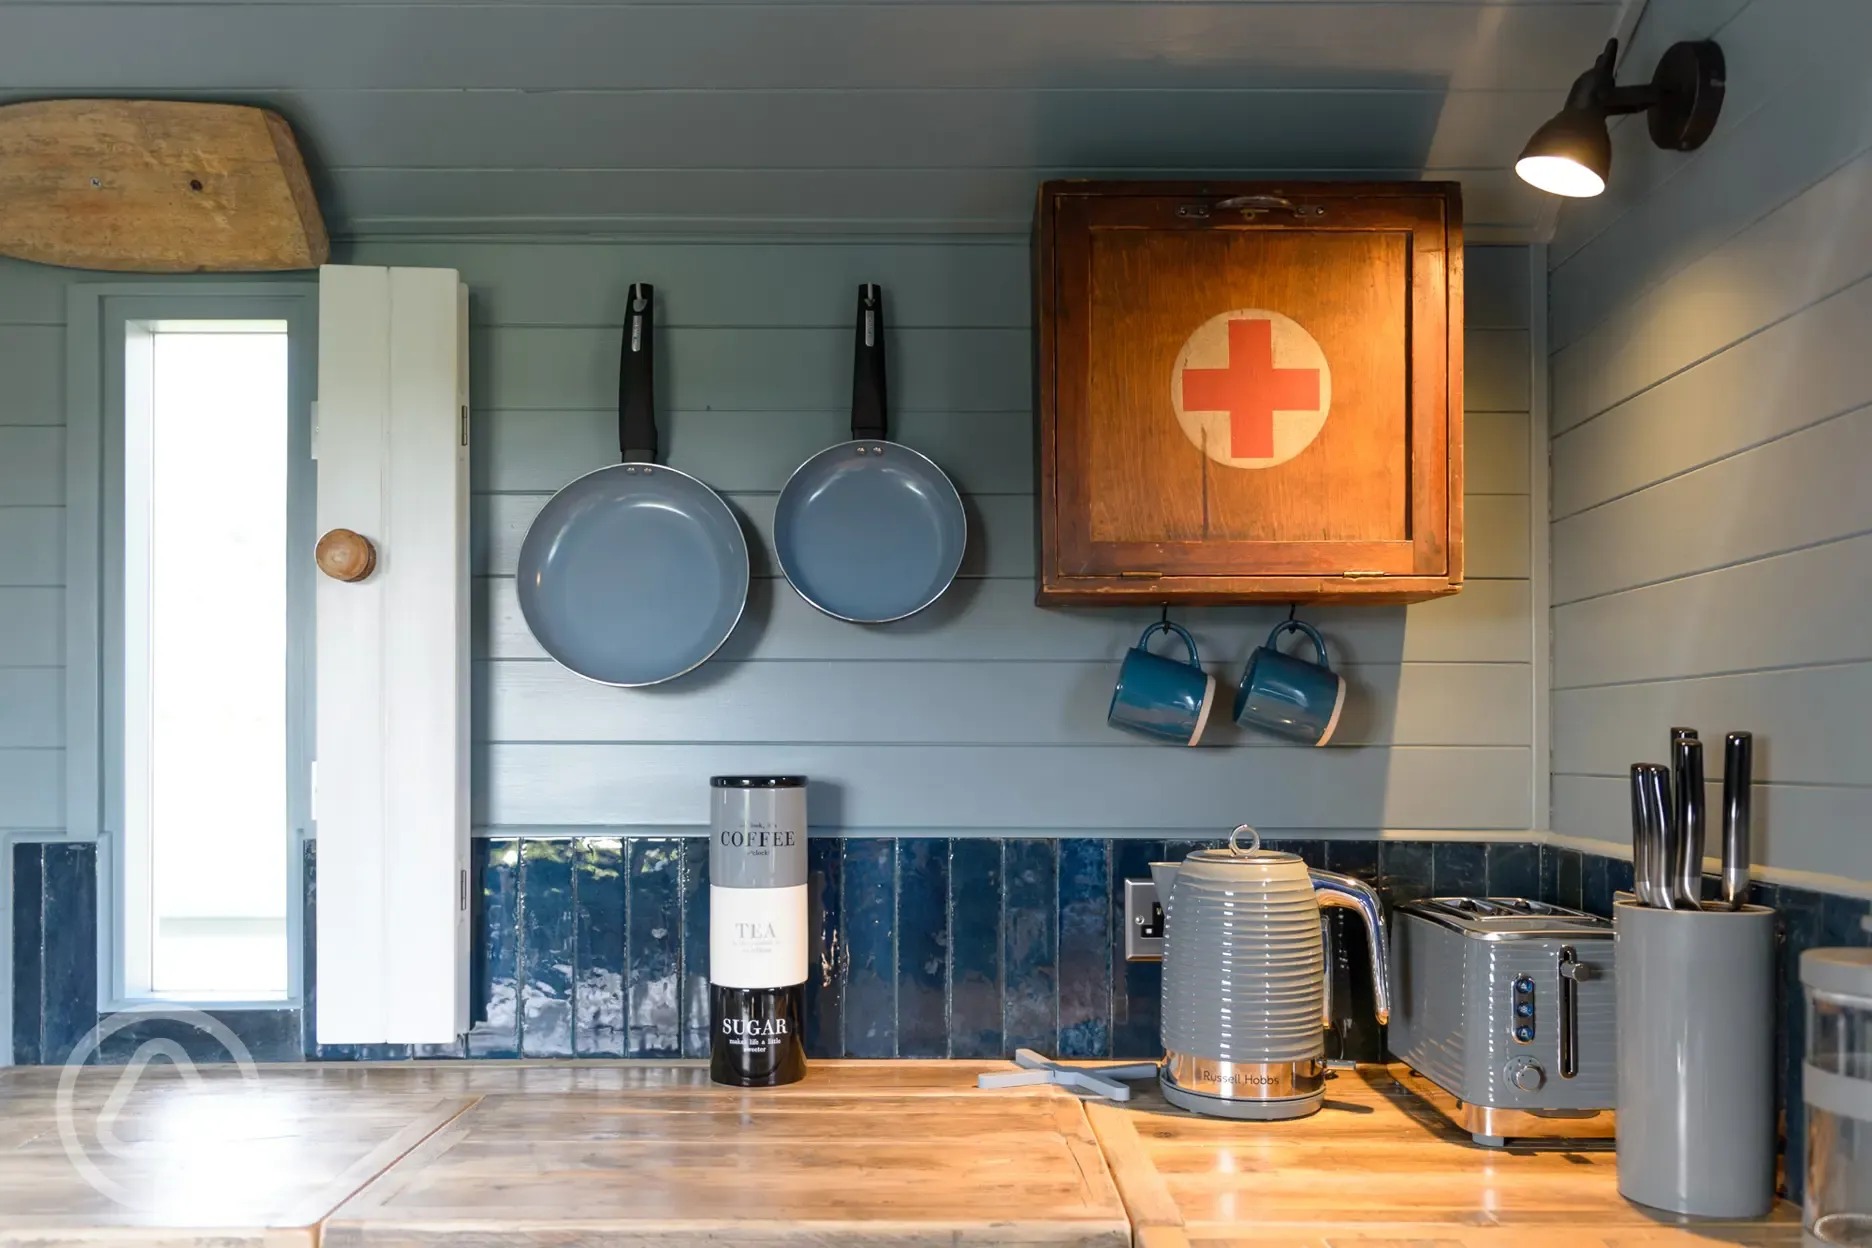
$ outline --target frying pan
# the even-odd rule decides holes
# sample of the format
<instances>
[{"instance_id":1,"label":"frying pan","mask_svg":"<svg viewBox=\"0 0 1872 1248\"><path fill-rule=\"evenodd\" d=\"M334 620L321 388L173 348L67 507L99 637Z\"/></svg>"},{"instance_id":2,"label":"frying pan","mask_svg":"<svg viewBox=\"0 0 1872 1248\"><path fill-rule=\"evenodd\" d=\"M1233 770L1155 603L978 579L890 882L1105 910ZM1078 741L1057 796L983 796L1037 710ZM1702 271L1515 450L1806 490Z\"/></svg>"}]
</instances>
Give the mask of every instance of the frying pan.
<instances>
[{"instance_id":1,"label":"frying pan","mask_svg":"<svg viewBox=\"0 0 1872 1248\"><path fill-rule=\"evenodd\" d=\"M750 579L749 549L736 516L714 490L682 471L656 464L652 343L653 287L633 283L620 367L619 421L622 461L583 475L558 490L532 523L522 545L517 570L518 602L530 630L548 654L572 672L597 682L624 687L650 686L683 675L711 657L731 634L744 609Z\"/></svg>"},{"instance_id":2,"label":"frying pan","mask_svg":"<svg viewBox=\"0 0 1872 1248\"><path fill-rule=\"evenodd\" d=\"M967 538L966 518L957 488L935 463L910 447L886 440L886 394L881 287L869 283L859 287L853 386L852 440L824 449L799 466L786 483L776 507L775 536L778 560L786 579L805 601L826 614L852 623L885 623L909 617L932 603L948 588L959 570Z\"/></svg>"}]
</instances>

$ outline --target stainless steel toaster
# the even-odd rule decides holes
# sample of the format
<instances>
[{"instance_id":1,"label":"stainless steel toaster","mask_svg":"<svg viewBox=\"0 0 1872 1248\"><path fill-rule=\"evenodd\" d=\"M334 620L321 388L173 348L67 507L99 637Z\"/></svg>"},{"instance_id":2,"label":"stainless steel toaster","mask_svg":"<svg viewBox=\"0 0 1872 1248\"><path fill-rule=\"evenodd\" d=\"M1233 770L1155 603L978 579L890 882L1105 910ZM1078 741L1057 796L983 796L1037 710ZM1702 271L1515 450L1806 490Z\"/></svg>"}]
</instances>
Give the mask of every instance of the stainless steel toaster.
<instances>
[{"instance_id":1,"label":"stainless steel toaster","mask_svg":"<svg viewBox=\"0 0 1872 1248\"><path fill-rule=\"evenodd\" d=\"M1481 1144L1500 1146L1510 1139L1611 1137L1616 1086L1615 957L1612 923L1579 911L1522 899L1449 897L1400 904L1394 913L1390 954L1393 1009L1386 1039L1390 1052L1446 1095L1428 1097Z\"/></svg>"}]
</instances>

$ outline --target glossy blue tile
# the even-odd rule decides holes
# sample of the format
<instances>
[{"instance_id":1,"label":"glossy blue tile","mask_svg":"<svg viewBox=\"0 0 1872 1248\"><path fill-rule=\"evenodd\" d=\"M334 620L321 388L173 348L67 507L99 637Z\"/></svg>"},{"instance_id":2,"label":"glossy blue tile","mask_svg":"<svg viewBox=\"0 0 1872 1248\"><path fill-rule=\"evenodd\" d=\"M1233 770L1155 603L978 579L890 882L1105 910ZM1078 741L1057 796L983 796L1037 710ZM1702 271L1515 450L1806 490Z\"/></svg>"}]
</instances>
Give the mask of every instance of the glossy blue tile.
<instances>
[{"instance_id":1,"label":"glossy blue tile","mask_svg":"<svg viewBox=\"0 0 1872 1248\"><path fill-rule=\"evenodd\" d=\"M951 840L949 873L950 983L949 1053L954 1058L1000 1057L1004 1051L1001 995L1002 847L999 839L977 838Z\"/></svg>"},{"instance_id":2,"label":"glossy blue tile","mask_svg":"<svg viewBox=\"0 0 1872 1248\"><path fill-rule=\"evenodd\" d=\"M519 1057L518 1006L519 994L520 841L516 839L476 839L471 846L472 871L479 883L473 917L474 941L471 975L473 996L471 1004L473 1023L466 1043L470 1057L507 1058Z\"/></svg>"},{"instance_id":3,"label":"glossy blue tile","mask_svg":"<svg viewBox=\"0 0 1872 1248\"><path fill-rule=\"evenodd\" d=\"M1586 888L1586 856L1575 849L1556 849L1557 860L1554 867L1554 904L1574 910L1582 909L1580 902L1584 899Z\"/></svg>"},{"instance_id":4,"label":"glossy blue tile","mask_svg":"<svg viewBox=\"0 0 1872 1248\"><path fill-rule=\"evenodd\" d=\"M1591 914L1608 917L1611 913L1611 881L1608 858L1598 854L1583 855L1580 908Z\"/></svg>"},{"instance_id":5,"label":"glossy blue tile","mask_svg":"<svg viewBox=\"0 0 1872 1248\"><path fill-rule=\"evenodd\" d=\"M1384 1061L1384 1031L1377 1021L1375 988L1369 947L1363 924L1356 915L1342 909L1327 913L1327 972L1332 978L1332 1023L1325 1038L1327 1057L1335 1060Z\"/></svg>"},{"instance_id":6,"label":"glossy blue tile","mask_svg":"<svg viewBox=\"0 0 1872 1248\"><path fill-rule=\"evenodd\" d=\"M1225 838L1168 840L1162 844L1162 861L1180 862L1190 854L1201 849L1221 848L1227 843ZM1252 842L1245 834L1238 843L1240 847L1247 848ZM1278 848L1277 842L1271 840L1262 842L1264 848Z\"/></svg>"},{"instance_id":7,"label":"glossy blue tile","mask_svg":"<svg viewBox=\"0 0 1872 1248\"><path fill-rule=\"evenodd\" d=\"M1056 908L1058 901L1058 840L1049 839L1009 839L1003 841L1004 916L1003 927L1003 1004L1004 1044L1009 1054L1022 1046L1050 1054L1058 1044L1058 962Z\"/></svg>"},{"instance_id":8,"label":"glossy blue tile","mask_svg":"<svg viewBox=\"0 0 1872 1248\"><path fill-rule=\"evenodd\" d=\"M1160 962L1131 962L1115 952L1113 958L1113 980L1111 1057L1122 1059L1160 1059L1164 1054L1159 1032L1161 977ZM1123 886L1125 879L1149 879L1149 863L1168 859L1167 846L1161 841L1123 839L1113 841L1111 891L1112 914L1123 917Z\"/></svg>"},{"instance_id":9,"label":"glossy blue tile","mask_svg":"<svg viewBox=\"0 0 1872 1248\"><path fill-rule=\"evenodd\" d=\"M308 837L301 845L302 924L301 929L301 1053L305 1059L316 1057L317 965L316 923L316 871L317 865L316 840Z\"/></svg>"},{"instance_id":10,"label":"glossy blue tile","mask_svg":"<svg viewBox=\"0 0 1872 1248\"><path fill-rule=\"evenodd\" d=\"M1111 841L1103 838L1066 838L1058 842L1058 1057L1103 1058L1110 1053L1112 961L1114 942L1110 888Z\"/></svg>"},{"instance_id":11,"label":"glossy blue tile","mask_svg":"<svg viewBox=\"0 0 1872 1248\"><path fill-rule=\"evenodd\" d=\"M627 842L627 1057L679 1057L682 1050L679 942L682 928L678 877L683 844L680 839L634 838Z\"/></svg>"},{"instance_id":12,"label":"glossy blue tile","mask_svg":"<svg viewBox=\"0 0 1872 1248\"><path fill-rule=\"evenodd\" d=\"M850 955L845 935L842 903L843 881L843 841L835 837L812 835L808 841L809 958L804 1041L808 1057L831 1058L845 1055L843 996Z\"/></svg>"},{"instance_id":13,"label":"glossy blue tile","mask_svg":"<svg viewBox=\"0 0 1872 1248\"><path fill-rule=\"evenodd\" d=\"M1774 1042L1775 1106L1782 1119L1777 1125L1778 1134L1784 1131L1787 1112L1786 1080L1787 1072L1789 1010L1787 1001L1784 970L1787 943L1784 916L1781 912L1776 886L1759 881L1750 884L1748 904L1764 906L1775 911L1775 932L1774 1007L1775 1035Z\"/></svg>"},{"instance_id":14,"label":"glossy blue tile","mask_svg":"<svg viewBox=\"0 0 1872 1248\"><path fill-rule=\"evenodd\" d=\"M1550 904L1559 904L1558 892L1559 850L1555 846L1543 845L1539 849L1540 865L1540 878L1537 899Z\"/></svg>"},{"instance_id":15,"label":"glossy blue tile","mask_svg":"<svg viewBox=\"0 0 1872 1248\"><path fill-rule=\"evenodd\" d=\"M1432 857L1431 889L1434 896L1472 896L1485 893L1487 889L1487 844L1479 842L1435 842L1431 847Z\"/></svg>"},{"instance_id":16,"label":"glossy blue tile","mask_svg":"<svg viewBox=\"0 0 1872 1248\"><path fill-rule=\"evenodd\" d=\"M1825 896L1822 905L1822 944L1828 946L1863 947L1872 943L1872 933L1868 933L1862 923L1868 913L1868 905L1864 900L1847 896L1830 894Z\"/></svg>"},{"instance_id":17,"label":"glossy blue tile","mask_svg":"<svg viewBox=\"0 0 1872 1248\"><path fill-rule=\"evenodd\" d=\"M1497 842L1486 846L1487 893L1491 896L1524 898L1538 900L1541 892L1541 853L1538 845Z\"/></svg>"},{"instance_id":18,"label":"glossy blue tile","mask_svg":"<svg viewBox=\"0 0 1872 1248\"><path fill-rule=\"evenodd\" d=\"M1783 1051L1785 1142L1784 1180L1789 1200L1800 1201L1804 1190L1806 1141L1802 1071L1806 1043L1804 999L1799 979L1799 959L1802 951L1826 945L1824 915L1826 896L1801 889L1780 886L1778 896L1783 932L1780 973L1786 1035Z\"/></svg>"},{"instance_id":19,"label":"glossy blue tile","mask_svg":"<svg viewBox=\"0 0 1872 1248\"><path fill-rule=\"evenodd\" d=\"M96 904L96 847L89 843L48 843L43 848L43 955L41 988L42 1016L42 1062L59 1064L97 1024Z\"/></svg>"},{"instance_id":20,"label":"glossy blue tile","mask_svg":"<svg viewBox=\"0 0 1872 1248\"><path fill-rule=\"evenodd\" d=\"M579 1056L620 1057L625 1053L625 929L626 893L622 842L616 838L580 838L572 843L574 982L573 1051Z\"/></svg>"},{"instance_id":21,"label":"glossy blue tile","mask_svg":"<svg viewBox=\"0 0 1872 1248\"><path fill-rule=\"evenodd\" d=\"M705 835L683 839L679 883L681 912L682 1044L684 1057L700 1058L709 1056L711 1047L709 973L710 939L710 901L708 867L710 840Z\"/></svg>"},{"instance_id":22,"label":"glossy blue tile","mask_svg":"<svg viewBox=\"0 0 1872 1248\"><path fill-rule=\"evenodd\" d=\"M1309 868L1324 868L1328 843L1322 839L1290 838L1267 842L1269 848L1274 848L1299 856Z\"/></svg>"},{"instance_id":23,"label":"glossy blue tile","mask_svg":"<svg viewBox=\"0 0 1872 1248\"><path fill-rule=\"evenodd\" d=\"M237 1058L220 1037L191 1022L161 1014L131 1021L103 1039L92 1061L104 1065L126 1065L147 1042L164 1041L176 1046L194 1062L203 1065L229 1064ZM292 1008L266 1009L208 1010L208 1015L237 1038L247 1058L259 1063L302 1062L301 1011Z\"/></svg>"},{"instance_id":24,"label":"glossy blue tile","mask_svg":"<svg viewBox=\"0 0 1872 1248\"><path fill-rule=\"evenodd\" d=\"M1381 842L1380 861L1384 893L1392 904L1431 896L1433 872L1433 844L1429 842L1393 840Z\"/></svg>"},{"instance_id":25,"label":"glossy blue tile","mask_svg":"<svg viewBox=\"0 0 1872 1248\"><path fill-rule=\"evenodd\" d=\"M1631 860L1607 857L1606 866L1608 889L1613 896L1622 893L1632 893L1635 878ZM1703 893L1704 897L1714 897L1720 895L1716 886L1706 886Z\"/></svg>"},{"instance_id":26,"label":"glossy blue tile","mask_svg":"<svg viewBox=\"0 0 1872 1248\"><path fill-rule=\"evenodd\" d=\"M329 1058L316 1042L318 997L317 990L317 856L315 839L308 839L302 843L302 965L302 1005L300 1047L305 1060L341 1060L346 1055L336 1054Z\"/></svg>"},{"instance_id":27,"label":"glossy blue tile","mask_svg":"<svg viewBox=\"0 0 1872 1248\"><path fill-rule=\"evenodd\" d=\"M846 1056L884 1059L896 1055L895 944L895 860L893 840L881 838L847 838L844 843L844 873L843 904L850 958L843 1003Z\"/></svg>"},{"instance_id":28,"label":"glossy blue tile","mask_svg":"<svg viewBox=\"0 0 1872 1248\"><path fill-rule=\"evenodd\" d=\"M1370 882L1378 880L1381 874L1380 855L1381 844L1378 840L1348 839L1325 841L1325 868L1332 871Z\"/></svg>"},{"instance_id":29,"label":"glossy blue tile","mask_svg":"<svg viewBox=\"0 0 1872 1248\"><path fill-rule=\"evenodd\" d=\"M13 971L11 1020L13 1061L21 1066L41 1063L43 934L42 921L43 850L38 843L19 843L12 847L12 885L11 910Z\"/></svg>"},{"instance_id":30,"label":"glossy blue tile","mask_svg":"<svg viewBox=\"0 0 1872 1248\"><path fill-rule=\"evenodd\" d=\"M907 1058L930 1058L947 1056L948 892L949 841L939 838L902 838L897 841L897 991L896 1014L898 1055Z\"/></svg>"},{"instance_id":31,"label":"glossy blue tile","mask_svg":"<svg viewBox=\"0 0 1872 1248\"><path fill-rule=\"evenodd\" d=\"M520 981L522 985L521 1050L523 1057L565 1057L573 1054L574 897L571 841L527 839L521 843L521 898Z\"/></svg>"}]
</instances>

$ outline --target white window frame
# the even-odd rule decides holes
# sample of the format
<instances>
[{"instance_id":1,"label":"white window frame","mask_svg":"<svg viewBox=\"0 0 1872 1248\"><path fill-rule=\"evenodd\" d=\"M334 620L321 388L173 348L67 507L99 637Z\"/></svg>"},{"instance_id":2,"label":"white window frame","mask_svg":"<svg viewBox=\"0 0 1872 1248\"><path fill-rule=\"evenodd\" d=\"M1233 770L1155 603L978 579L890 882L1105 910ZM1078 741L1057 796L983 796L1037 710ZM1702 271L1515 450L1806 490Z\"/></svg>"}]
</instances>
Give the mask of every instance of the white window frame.
<instances>
[{"instance_id":1,"label":"white window frame","mask_svg":"<svg viewBox=\"0 0 1872 1248\"><path fill-rule=\"evenodd\" d=\"M129 328L139 323L192 320L268 320L288 323L288 549L309 552L314 538L316 479L312 453L312 405L317 373L318 288L313 281L177 281L73 285L68 291L67 350L68 372L66 542L66 836L98 841L97 1004L102 1014L161 999L139 986L127 952L122 738L123 734L123 444L125 411L125 349ZM287 774L287 981L286 995L254 1001L223 999L199 1002L216 1010L293 1009L303 1005L303 843L310 834L310 765L314 736L314 591L310 558L288 559Z\"/></svg>"}]
</instances>

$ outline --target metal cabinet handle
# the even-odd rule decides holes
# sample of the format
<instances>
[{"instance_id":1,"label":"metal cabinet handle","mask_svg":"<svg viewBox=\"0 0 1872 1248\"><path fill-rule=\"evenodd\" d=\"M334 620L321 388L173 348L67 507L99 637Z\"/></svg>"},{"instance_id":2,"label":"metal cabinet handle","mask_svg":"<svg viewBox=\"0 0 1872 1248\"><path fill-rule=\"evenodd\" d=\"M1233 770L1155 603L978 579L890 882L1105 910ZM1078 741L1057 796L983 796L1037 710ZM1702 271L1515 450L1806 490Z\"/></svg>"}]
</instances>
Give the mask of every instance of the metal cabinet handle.
<instances>
[{"instance_id":1,"label":"metal cabinet handle","mask_svg":"<svg viewBox=\"0 0 1872 1248\"><path fill-rule=\"evenodd\" d=\"M1309 204L1298 204L1284 197L1270 194L1251 194L1224 199L1214 206L1219 210L1238 209L1250 214L1276 210L1290 213L1296 217L1320 217L1326 214L1325 206Z\"/></svg>"},{"instance_id":2,"label":"metal cabinet handle","mask_svg":"<svg viewBox=\"0 0 1872 1248\"><path fill-rule=\"evenodd\" d=\"M1574 1078L1578 1072L1579 1026L1578 984L1594 979L1592 968L1578 961L1576 950L1571 946L1564 946L1559 950L1560 1008L1560 1076L1566 1079Z\"/></svg>"}]
</instances>

